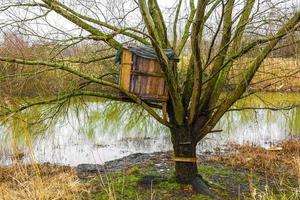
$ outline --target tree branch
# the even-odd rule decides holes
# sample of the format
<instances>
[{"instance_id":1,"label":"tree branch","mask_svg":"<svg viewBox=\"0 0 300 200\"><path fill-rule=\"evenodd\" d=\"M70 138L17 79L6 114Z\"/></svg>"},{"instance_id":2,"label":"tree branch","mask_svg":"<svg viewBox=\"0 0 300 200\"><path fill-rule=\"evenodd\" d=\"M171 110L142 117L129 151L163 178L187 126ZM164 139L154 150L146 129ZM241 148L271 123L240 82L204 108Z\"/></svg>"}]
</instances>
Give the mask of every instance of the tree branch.
<instances>
[{"instance_id":1,"label":"tree branch","mask_svg":"<svg viewBox=\"0 0 300 200\"><path fill-rule=\"evenodd\" d=\"M177 46L175 51L176 55L180 55L190 35L190 28L193 22L193 21L196 11L194 3L194 0L190 0L190 10L191 8L190 14L184 29L184 32Z\"/></svg>"},{"instance_id":2,"label":"tree branch","mask_svg":"<svg viewBox=\"0 0 300 200\"><path fill-rule=\"evenodd\" d=\"M124 35L132 38L142 43L142 44L149 45L149 42L143 38L138 36L138 35L128 32L127 30L129 30L140 33L139 31L131 28L123 28L121 29L114 26L105 22L92 18L88 16L83 15L77 12L65 5L59 2L57 2L58 5L75 16L87 21L109 29L114 31L116 33Z\"/></svg>"},{"instance_id":3,"label":"tree branch","mask_svg":"<svg viewBox=\"0 0 300 200\"><path fill-rule=\"evenodd\" d=\"M227 110L238 100L245 91L247 87L253 78L260 66L263 61L272 50L277 44L280 40L280 39L286 35L295 28L300 21L300 11L297 11L291 19L287 21L285 25L281 28L279 30L275 35L275 39L269 42L267 46L263 48L263 50L259 53L258 54L256 58L249 66L244 76L245 80L240 83L234 92L230 94L226 100L224 102L216 111L211 118L206 124L200 131L201 134L199 134L198 140L202 139L216 124Z\"/></svg>"},{"instance_id":4,"label":"tree branch","mask_svg":"<svg viewBox=\"0 0 300 200\"><path fill-rule=\"evenodd\" d=\"M195 117L197 114L197 110L199 106L200 102L201 91L202 73L201 51L201 46L200 48L201 41L201 37L199 37L199 34L201 34L201 27L203 26L204 20L204 16L206 4L206 0L199 0L198 3L197 7L196 14L192 28L191 43L192 49L193 67L193 84L191 100L191 105L190 109L189 122L190 124L194 122Z\"/></svg>"},{"instance_id":5,"label":"tree branch","mask_svg":"<svg viewBox=\"0 0 300 200\"><path fill-rule=\"evenodd\" d=\"M154 22L149 12L149 8L147 6L145 2L145 0L139 0L139 5L142 16L145 23L148 31L152 39L151 38L152 45L157 55L158 59L160 63L161 70L162 70L165 76L169 92L175 113L177 123L182 124L183 122L183 115L184 111L179 90L179 86L177 80L176 82L175 73L173 70L172 64L167 57L162 48L162 42L158 39L161 37L159 37L156 29L155 28Z\"/></svg>"},{"instance_id":6,"label":"tree branch","mask_svg":"<svg viewBox=\"0 0 300 200\"><path fill-rule=\"evenodd\" d=\"M17 59L5 57L0 57L0 61L27 65L38 66L47 66L53 68L62 70L78 76L92 82L100 84L106 86L114 88L124 93L125 94L135 102L142 107L151 115L158 121L164 125L170 127L171 125L165 120L161 117L146 103L137 96L134 94L127 91L116 84L111 82L99 79L73 69L63 64L54 63L50 62L42 61L36 61Z\"/></svg>"},{"instance_id":7,"label":"tree branch","mask_svg":"<svg viewBox=\"0 0 300 200\"><path fill-rule=\"evenodd\" d=\"M60 6L56 0L43 0L44 3L47 4L48 8L56 12L57 13L83 29L87 31L93 35L98 39L103 41L113 48L117 49L122 45L110 36L105 34L98 29L83 21L75 15L71 13L66 11L65 9Z\"/></svg>"},{"instance_id":8,"label":"tree branch","mask_svg":"<svg viewBox=\"0 0 300 200\"><path fill-rule=\"evenodd\" d=\"M182 3L182 0L179 0L179 3L178 3L175 15L175 18L173 24L173 43L172 47L175 51L177 43L177 26L180 12Z\"/></svg>"}]
</instances>

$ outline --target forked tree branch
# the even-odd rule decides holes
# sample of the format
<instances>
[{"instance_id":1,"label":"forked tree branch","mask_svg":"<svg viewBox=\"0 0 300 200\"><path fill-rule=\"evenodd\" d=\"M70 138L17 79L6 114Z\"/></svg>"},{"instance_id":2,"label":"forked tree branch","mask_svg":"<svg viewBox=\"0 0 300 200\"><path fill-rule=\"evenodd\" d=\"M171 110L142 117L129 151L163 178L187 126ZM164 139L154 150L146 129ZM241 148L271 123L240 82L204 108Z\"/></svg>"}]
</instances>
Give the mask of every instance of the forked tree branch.
<instances>
[{"instance_id":1,"label":"forked tree branch","mask_svg":"<svg viewBox=\"0 0 300 200\"><path fill-rule=\"evenodd\" d=\"M257 54L256 58L252 61L247 69L246 73L244 74L245 80L240 83L237 87L234 92L229 95L228 96L226 100L219 107L210 119L206 124L199 132L198 140L202 139L217 123L224 114L240 97L245 91L252 80L257 71L261 65L263 61L277 44L280 40L282 38L286 35L296 27L300 21L300 11L297 11L291 19L287 21L285 25L282 26L276 34L274 38L277 38L273 40L272 40L264 47L262 51Z\"/></svg>"},{"instance_id":2,"label":"forked tree branch","mask_svg":"<svg viewBox=\"0 0 300 200\"><path fill-rule=\"evenodd\" d=\"M201 43L201 39L200 35L202 30L200 29L203 25L204 21L204 16L206 5L206 0L199 0L198 3L196 10L196 14L192 28L191 42L192 50L192 54L191 56L193 64L193 84L190 110L189 121L190 125L194 120L194 119L197 114L197 110L200 104L201 89L202 77L202 70L201 53L202 53L200 45Z\"/></svg>"},{"instance_id":3,"label":"forked tree branch","mask_svg":"<svg viewBox=\"0 0 300 200\"><path fill-rule=\"evenodd\" d=\"M177 30L178 32L177 28L179 16L182 4L182 0L179 0L176 10L175 14L175 18L173 24L173 43L172 47L175 51L177 44Z\"/></svg>"},{"instance_id":4,"label":"forked tree branch","mask_svg":"<svg viewBox=\"0 0 300 200\"><path fill-rule=\"evenodd\" d=\"M117 49L122 45L112 37L111 36L104 33L98 29L91 25L85 22L77 16L69 12L66 12L66 10L60 6L58 2L55 0L43 0L43 1L49 8L70 21L93 35L96 38L106 43L110 46Z\"/></svg>"},{"instance_id":5,"label":"forked tree branch","mask_svg":"<svg viewBox=\"0 0 300 200\"><path fill-rule=\"evenodd\" d=\"M157 55L161 68L165 76L169 92L175 113L177 124L181 124L183 123L184 113L183 105L182 105L178 82L176 80L175 72L173 71L172 62L169 61L166 55L163 50L164 47L162 41L160 41L160 37L155 27L154 21L151 15L148 7L146 4L145 0L139 0L139 5L141 14L146 25L148 31L152 39L151 38L152 45Z\"/></svg>"},{"instance_id":6,"label":"forked tree branch","mask_svg":"<svg viewBox=\"0 0 300 200\"><path fill-rule=\"evenodd\" d=\"M56 3L61 7L75 16L87 21L109 29L117 33L127 36L136 40L142 43L143 44L148 45L149 43L148 41L141 37L128 31L131 31L139 33L141 32L132 28L123 28L121 29L108 23L92 18L88 16L83 15L75 11L69 7L57 1Z\"/></svg>"}]
</instances>

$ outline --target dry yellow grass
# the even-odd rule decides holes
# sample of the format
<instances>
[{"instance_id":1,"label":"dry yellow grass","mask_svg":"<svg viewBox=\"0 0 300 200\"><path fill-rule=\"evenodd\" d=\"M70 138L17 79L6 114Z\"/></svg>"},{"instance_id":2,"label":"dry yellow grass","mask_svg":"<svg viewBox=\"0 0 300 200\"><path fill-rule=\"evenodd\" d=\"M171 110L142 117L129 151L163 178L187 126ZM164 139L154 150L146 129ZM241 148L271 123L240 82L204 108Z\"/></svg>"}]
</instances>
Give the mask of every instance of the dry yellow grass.
<instances>
[{"instance_id":1,"label":"dry yellow grass","mask_svg":"<svg viewBox=\"0 0 300 200\"><path fill-rule=\"evenodd\" d=\"M234 149L234 153L227 154L223 156L211 156L208 160L217 161L223 163L227 165L238 169L242 168L257 171L263 172L272 175L277 175L282 177L291 176L296 176L300 179L300 139L285 141L276 145L276 146L273 150L269 149L265 149L260 147L255 147L247 145L242 146L238 145L233 145Z\"/></svg>"},{"instance_id":2,"label":"dry yellow grass","mask_svg":"<svg viewBox=\"0 0 300 200\"><path fill-rule=\"evenodd\" d=\"M73 199L82 199L86 193L86 189L83 184L80 183L78 178L72 168L68 167L62 167L50 165L21 165L15 164L17 165L6 167L0 167L0 200L49 200L47 199L55 200L60 200L64 199L68 200Z\"/></svg>"},{"instance_id":3,"label":"dry yellow grass","mask_svg":"<svg viewBox=\"0 0 300 200\"><path fill-rule=\"evenodd\" d=\"M295 91L300 89L300 60L293 58L266 58L253 79L250 87L255 90L272 91ZM249 58L243 58L243 59L236 61L230 73L230 82L235 83L239 83L243 78L243 74L246 67L250 64L253 59Z\"/></svg>"},{"instance_id":4,"label":"dry yellow grass","mask_svg":"<svg viewBox=\"0 0 300 200\"><path fill-rule=\"evenodd\" d=\"M251 174L249 177L249 192L250 196L243 199L248 200L296 200L300 199L300 138L282 142L272 148L266 149L259 147L255 147L248 145L244 145L244 146L232 144L233 148L233 152L225 155L210 156L208 160L226 165L236 169L245 169L255 173L258 173L267 175L265 180L269 180L271 183L266 182L264 188L257 187L253 182ZM272 178L266 178L268 177L274 177Z\"/></svg>"},{"instance_id":5,"label":"dry yellow grass","mask_svg":"<svg viewBox=\"0 0 300 200\"><path fill-rule=\"evenodd\" d=\"M300 91L300 58L272 58L270 57L265 59L255 76L250 86L252 90L267 91ZM243 81L245 71L249 66L254 59L250 57L244 57L235 61L233 66L229 74L229 84L237 84ZM180 62L178 66L180 70L185 71L189 61L188 56L182 56ZM212 66L208 67L209 70Z\"/></svg>"}]
</instances>

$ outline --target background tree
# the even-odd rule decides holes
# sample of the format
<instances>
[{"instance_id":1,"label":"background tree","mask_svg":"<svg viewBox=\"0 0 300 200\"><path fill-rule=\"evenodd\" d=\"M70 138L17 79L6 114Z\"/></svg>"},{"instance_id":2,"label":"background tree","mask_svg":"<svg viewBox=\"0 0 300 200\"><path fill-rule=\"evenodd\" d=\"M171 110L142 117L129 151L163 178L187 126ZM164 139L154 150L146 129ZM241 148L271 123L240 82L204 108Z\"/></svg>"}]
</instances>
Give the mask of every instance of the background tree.
<instances>
[{"instance_id":1,"label":"background tree","mask_svg":"<svg viewBox=\"0 0 300 200\"><path fill-rule=\"evenodd\" d=\"M31 45L39 43L46 43L51 44L51 50L43 59L33 58L26 55L18 56L0 56L1 63L14 63L18 66L36 67L37 72L42 73L47 69L63 71L64 74L70 74L73 81L82 84L77 84L57 93L57 97L25 104L14 110L6 110L3 115L13 112L18 112L35 105L57 102L76 96L92 96L106 98L119 101L124 100L111 91L123 92L131 99L131 103L135 103L140 106L159 122L170 129L175 157L176 176L181 183L191 183L197 192L209 194L209 189L197 173L197 162L187 162L183 159L196 159L196 144L209 133L215 132L214 128L220 119L231 107L235 102L244 97L251 94L248 89L251 82L266 57L274 50L278 50L280 41L299 30L300 13L299 4L296 0L285 1L275 0L260 1L252 0L194 0L176 0L171 7L165 7L156 0L140 0L134 1L124 0L106 1L94 0L90 1L28 0L24 1L12 0L4 0L0 8L0 23L2 31L16 32L31 41ZM167 106L168 120L164 119L159 111L161 105L155 105L144 101L134 94L127 91L120 87L115 78L109 78L112 74L102 71L98 72L82 67L88 64L102 62L113 57L111 53L125 44L152 45L156 53L166 80L170 97ZM230 71L239 59L252 57L245 67L237 86L230 92L224 92L230 78ZM177 56L182 58L183 67L175 69L162 49L173 49ZM85 44L96 45L90 52L78 54L71 50L78 49L79 44ZM101 90L93 90L85 86L90 84L101 85ZM104 68L113 63L106 61ZM95 41L90 43L86 41Z\"/></svg>"}]
</instances>

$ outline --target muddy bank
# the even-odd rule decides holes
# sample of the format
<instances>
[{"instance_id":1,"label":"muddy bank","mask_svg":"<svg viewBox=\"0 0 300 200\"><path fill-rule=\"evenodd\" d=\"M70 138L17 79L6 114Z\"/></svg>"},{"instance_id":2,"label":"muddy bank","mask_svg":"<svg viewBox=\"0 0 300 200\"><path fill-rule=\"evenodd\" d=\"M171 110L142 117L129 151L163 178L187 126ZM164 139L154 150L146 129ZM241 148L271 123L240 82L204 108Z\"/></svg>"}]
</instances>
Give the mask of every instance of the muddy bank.
<instances>
[{"instance_id":1,"label":"muddy bank","mask_svg":"<svg viewBox=\"0 0 300 200\"><path fill-rule=\"evenodd\" d=\"M102 165L96 164L80 164L75 168L79 178L84 179L91 176L99 174L108 173L124 172L134 167L145 168L150 165L155 167L155 171L156 170L162 173L170 170L173 166L172 156L172 152L167 152L144 153L137 153L126 156L122 158L106 162Z\"/></svg>"}]
</instances>

